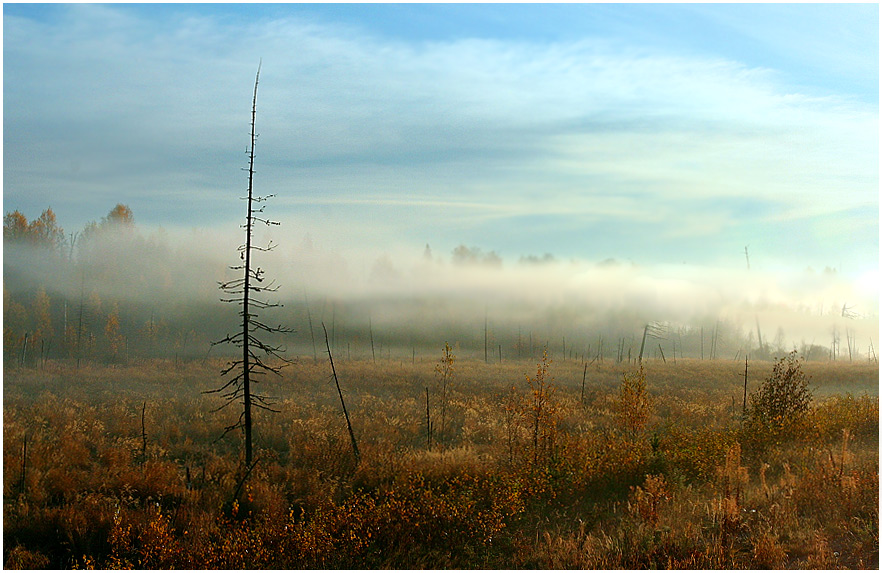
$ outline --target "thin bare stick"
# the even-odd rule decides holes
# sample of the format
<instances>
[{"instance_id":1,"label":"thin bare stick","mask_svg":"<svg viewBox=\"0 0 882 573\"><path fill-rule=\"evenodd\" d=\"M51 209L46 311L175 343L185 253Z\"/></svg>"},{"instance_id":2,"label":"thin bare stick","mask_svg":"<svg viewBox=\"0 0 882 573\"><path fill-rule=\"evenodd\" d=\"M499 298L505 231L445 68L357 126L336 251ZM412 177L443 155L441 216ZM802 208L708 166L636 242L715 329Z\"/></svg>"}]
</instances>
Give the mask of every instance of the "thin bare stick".
<instances>
[{"instance_id":1,"label":"thin bare stick","mask_svg":"<svg viewBox=\"0 0 882 573\"><path fill-rule=\"evenodd\" d=\"M582 381L581 387L580 404L584 404L585 387L585 383L586 379L588 363L585 363L584 365Z\"/></svg>"},{"instance_id":2,"label":"thin bare stick","mask_svg":"<svg viewBox=\"0 0 882 573\"><path fill-rule=\"evenodd\" d=\"M23 437L22 461L21 464L21 476L19 488L19 493L24 494L25 493L26 483L27 454L27 433L25 433Z\"/></svg>"},{"instance_id":3,"label":"thin bare stick","mask_svg":"<svg viewBox=\"0 0 882 573\"><path fill-rule=\"evenodd\" d=\"M146 404L146 400L142 407L141 422L141 426L142 448L141 459L142 463L146 460L147 438L145 424Z\"/></svg>"},{"instance_id":4,"label":"thin bare stick","mask_svg":"<svg viewBox=\"0 0 882 573\"><path fill-rule=\"evenodd\" d=\"M330 363L334 379L338 392L351 441L353 451L357 466L360 460L360 455L348 413L339 383L334 364L327 332L323 321L322 326L324 332L326 345Z\"/></svg>"},{"instance_id":5,"label":"thin bare stick","mask_svg":"<svg viewBox=\"0 0 882 573\"><path fill-rule=\"evenodd\" d=\"M304 293L309 328L312 342L314 362L317 363L317 352L311 316L307 295Z\"/></svg>"},{"instance_id":6,"label":"thin bare stick","mask_svg":"<svg viewBox=\"0 0 882 573\"><path fill-rule=\"evenodd\" d=\"M260 458L255 458L250 464L246 465L245 471L241 479L238 481L237 486L234 492L233 499L238 500L242 488L245 482L253 470L256 466Z\"/></svg>"},{"instance_id":7,"label":"thin bare stick","mask_svg":"<svg viewBox=\"0 0 882 573\"><path fill-rule=\"evenodd\" d=\"M370 317L369 318L369 331L371 348L372 354L372 358L373 362L376 362L376 357L374 343L372 327L372 321Z\"/></svg>"},{"instance_id":8,"label":"thin bare stick","mask_svg":"<svg viewBox=\"0 0 882 573\"><path fill-rule=\"evenodd\" d=\"M427 387L425 388L426 396L426 420L427 442L427 449L431 449L432 431L429 402L429 388Z\"/></svg>"}]
</instances>

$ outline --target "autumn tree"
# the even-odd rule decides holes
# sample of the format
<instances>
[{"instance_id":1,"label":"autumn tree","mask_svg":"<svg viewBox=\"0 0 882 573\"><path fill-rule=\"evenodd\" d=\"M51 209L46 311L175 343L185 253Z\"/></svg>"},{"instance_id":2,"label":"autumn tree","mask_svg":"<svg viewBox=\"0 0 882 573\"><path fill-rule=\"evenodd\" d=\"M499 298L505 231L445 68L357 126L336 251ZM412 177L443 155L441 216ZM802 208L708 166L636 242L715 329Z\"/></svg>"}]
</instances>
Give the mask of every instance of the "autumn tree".
<instances>
[{"instance_id":1,"label":"autumn tree","mask_svg":"<svg viewBox=\"0 0 882 573\"><path fill-rule=\"evenodd\" d=\"M43 279L35 280L31 278L49 270L59 264L64 242L64 233L57 223L55 213L48 207L39 217L31 221L18 210L6 213L3 220L4 262L4 334L5 354L10 358L12 351L21 360L25 360L29 352L26 346L40 350L41 345L50 341L53 335L49 296L42 284L51 284Z\"/></svg>"},{"instance_id":2,"label":"autumn tree","mask_svg":"<svg viewBox=\"0 0 882 573\"><path fill-rule=\"evenodd\" d=\"M134 227L134 218L132 210L127 205L117 204L102 220L102 224L110 226L130 227Z\"/></svg>"},{"instance_id":3,"label":"autumn tree","mask_svg":"<svg viewBox=\"0 0 882 573\"><path fill-rule=\"evenodd\" d=\"M31 239L34 243L50 249L60 249L64 243L64 231L58 226L55 215L51 208L47 208L38 218L30 223L29 228Z\"/></svg>"},{"instance_id":4,"label":"autumn tree","mask_svg":"<svg viewBox=\"0 0 882 573\"><path fill-rule=\"evenodd\" d=\"M165 321L161 320L157 321L151 313L150 320L146 322L140 332L141 337L143 338L147 346L148 351L151 355L155 351L158 340L167 328Z\"/></svg>"},{"instance_id":5,"label":"autumn tree","mask_svg":"<svg viewBox=\"0 0 882 573\"><path fill-rule=\"evenodd\" d=\"M3 345L4 357L9 363L13 363L21 349L29 318L27 310L23 305L13 299L10 293L4 283L3 298Z\"/></svg>"},{"instance_id":6,"label":"autumn tree","mask_svg":"<svg viewBox=\"0 0 882 573\"><path fill-rule=\"evenodd\" d=\"M98 222L92 221L87 224L76 240L76 245L78 254L76 268L71 280L79 283L87 289L102 285L103 293L107 294L107 286L117 292L136 293L149 283L151 292L155 297L157 289L156 277L149 251L142 246L144 242L136 232L132 211L127 205L117 204ZM100 331L103 325L96 322L95 327Z\"/></svg>"},{"instance_id":7,"label":"autumn tree","mask_svg":"<svg viewBox=\"0 0 882 573\"><path fill-rule=\"evenodd\" d=\"M51 317L50 306L50 299L42 285L35 293L33 304L34 327L34 340L51 340L54 334Z\"/></svg>"},{"instance_id":8,"label":"autumn tree","mask_svg":"<svg viewBox=\"0 0 882 573\"><path fill-rule=\"evenodd\" d=\"M28 220L20 211L16 210L6 214L4 218L3 235L4 241L25 241L28 237Z\"/></svg>"},{"instance_id":9,"label":"autumn tree","mask_svg":"<svg viewBox=\"0 0 882 573\"><path fill-rule=\"evenodd\" d=\"M112 360L117 360L123 350L125 342L121 331L119 305L114 303L105 323L104 332L108 351Z\"/></svg>"},{"instance_id":10,"label":"autumn tree","mask_svg":"<svg viewBox=\"0 0 882 573\"><path fill-rule=\"evenodd\" d=\"M769 442L780 442L797 437L804 433L807 414L810 410L813 397L809 384L811 378L802 370L802 362L795 350L775 362L772 372L759 388L750 395L746 422L744 427L746 432Z\"/></svg>"},{"instance_id":11,"label":"autumn tree","mask_svg":"<svg viewBox=\"0 0 882 573\"><path fill-rule=\"evenodd\" d=\"M81 258L86 259L97 257L102 258L107 257L106 249L102 249L107 241L108 237L112 239L111 243L116 244L121 236L132 238L135 231L134 216L131 208L119 202L106 216L101 218L100 222L92 221L87 224L80 235L77 245L79 249Z\"/></svg>"},{"instance_id":12,"label":"autumn tree","mask_svg":"<svg viewBox=\"0 0 882 573\"><path fill-rule=\"evenodd\" d=\"M526 417L529 422L532 445L533 461L534 467L538 467L539 463L543 461L547 464L551 462L554 451L559 413L554 398L556 387L549 373L549 368L551 360L545 347L540 361L537 365L537 371L535 377L525 376L530 390L529 397L526 407Z\"/></svg>"},{"instance_id":13,"label":"autumn tree","mask_svg":"<svg viewBox=\"0 0 882 573\"><path fill-rule=\"evenodd\" d=\"M221 373L222 376L233 375L218 388L208 393L219 393L226 401L218 410L234 404L241 404L242 410L236 422L225 428L224 434L241 428L244 432L245 466L252 466L252 407L275 412L268 397L254 392L252 387L255 377L268 373L279 374L281 367L290 362L279 354L284 351L281 346L269 344L258 334L291 333L291 329L281 326L271 326L260 320L258 311L279 306L257 297L262 293L277 291L273 280L266 284L265 271L254 264L253 256L255 252L265 252L275 248L271 242L265 247L254 246L253 229L255 223L262 223L269 226L280 224L264 217L262 204L274 195L260 197L253 194L254 152L257 135L255 131L256 119L256 104L260 69L259 65L255 80L251 116L251 133L249 153L245 224L245 243L238 248L241 264L229 268L242 273L240 277L219 284L219 288L230 297L220 299L240 306L241 325L237 332L211 344L230 344L240 349L241 357L228 363ZM269 358L280 360L280 367L267 362Z\"/></svg>"},{"instance_id":14,"label":"autumn tree","mask_svg":"<svg viewBox=\"0 0 882 573\"><path fill-rule=\"evenodd\" d=\"M447 440L448 436L447 424L449 415L450 398L452 391L453 382L455 371L455 356L449 344L445 342L441 360L434 368L438 378L437 390L440 413L440 423L437 431L432 434L437 436L436 441L443 442Z\"/></svg>"},{"instance_id":15,"label":"autumn tree","mask_svg":"<svg viewBox=\"0 0 882 573\"><path fill-rule=\"evenodd\" d=\"M73 358L77 357L79 350L78 344L79 333L78 322L75 320L70 320L64 329L63 338L63 342L69 357Z\"/></svg>"},{"instance_id":16,"label":"autumn tree","mask_svg":"<svg viewBox=\"0 0 882 573\"><path fill-rule=\"evenodd\" d=\"M24 244L45 248L51 250L60 250L64 243L64 230L58 226L55 214L51 208L46 208L38 218L29 222L25 216L18 210L8 213L4 217L3 236L4 242Z\"/></svg>"}]
</instances>

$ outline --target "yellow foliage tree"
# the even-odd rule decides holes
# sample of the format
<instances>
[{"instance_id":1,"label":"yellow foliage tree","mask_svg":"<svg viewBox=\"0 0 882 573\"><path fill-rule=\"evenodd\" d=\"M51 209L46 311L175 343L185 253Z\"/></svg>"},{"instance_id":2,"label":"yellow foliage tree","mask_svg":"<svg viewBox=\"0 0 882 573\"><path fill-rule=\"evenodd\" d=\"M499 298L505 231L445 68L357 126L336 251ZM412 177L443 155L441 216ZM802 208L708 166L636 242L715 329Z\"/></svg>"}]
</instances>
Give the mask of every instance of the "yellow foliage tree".
<instances>
[{"instance_id":1,"label":"yellow foliage tree","mask_svg":"<svg viewBox=\"0 0 882 573\"><path fill-rule=\"evenodd\" d=\"M25 240L28 235L28 220L20 211L16 210L6 214L4 218L3 237L5 241L14 241Z\"/></svg>"},{"instance_id":2,"label":"yellow foliage tree","mask_svg":"<svg viewBox=\"0 0 882 573\"><path fill-rule=\"evenodd\" d=\"M540 461L550 462L553 454L556 437L558 413L553 400L556 388L548 371L551 361L546 347L543 351L541 360L537 365L537 372L535 377L526 376L530 389L530 395L527 407L527 417L530 421L533 455L533 463L535 467Z\"/></svg>"},{"instance_id":3,"label":"yellow foliage tree","mask_svg":"<svg viewBox=\"0 0 882 573\"><path fill-rule=\"evenodd\" d=\"M130 226L134 226L134 218L132 210L127 205L117 204L108 214L104 219L103 222L107 224Z\"/></svg>"},{"instance_id":4,"label":"yellow foliage tree","mask_svg":"<svg viewBox=\"0 0 882 573\"><path fill-rule=\"evenodd\" d=\"M33 315L35 324L34 339L36 341L44 340L48 341L52 339L54 334L53 332L50 308L50 300L43 287L40 287L36 292L33 304Z\"/></svg>"},{"instance_id":5,"label":"yellow foliage tree","mask_svg":"<svg viewBox=\"0 0 882 573\"><path fill-rule=\"evenodd\" d=\"M105 336L111 356L114 360L118 358L123 349L124 340L121 331L119 319L119 312L118 305L114 303L111 311L108 315L104 330Z\"/></svg>"},{"instance_id":6,"label":"yellow foliage tree","mask_svg":"<svg viewBox=\"0 0 882 573\"><path fill-rule=\"evenodd\" d=\"M60 249L64 242L64 232L57 224L56 216L51 208L47 208L38 218L30 222L22 213L16 210L4 216L4 224L3 235L4 241L28 243L34 245L51 249Z\"/></svg>"},{"instance_id":7,"label":"yellow foliage tree","mask_svg":"<svg viewBox=\"0 0 882 573\"><path fill-rule=\"evenodd\" d=\"M25 333L28 327L28 314L26 309L23 305L13 300L10 294L4 286L3 301L3 344L5 357L10 360L18 356Z\"/></svg>"},{"instance_id":8,"label":"yellow foliage tree","mask_svg":"<svg viewBox=\"0 0 882 573\"><path fill-rule=\"evenodd\" d=\"M445 342L441 360L435 367L435 371L438 376L438 386L440 417L440 423L437 434L437 441L442 442L447 439L447 420L449 412L449 404L455 370L454 362L456 358L452 351L449 343Z\"/></svg>"},{"instance_id":9,"label":"yellow foliage tree","mask_svg":"<svg viewBox=\"0 0 882 573\"><path fill-rule=\"evenodd\" d=\"M31 222L29 226L29 232L33 243L52 249L60 249L64 242L64 232L57 224L56 216L51 208L47 208L39 217Z\"/></svg>"}]
</instances>

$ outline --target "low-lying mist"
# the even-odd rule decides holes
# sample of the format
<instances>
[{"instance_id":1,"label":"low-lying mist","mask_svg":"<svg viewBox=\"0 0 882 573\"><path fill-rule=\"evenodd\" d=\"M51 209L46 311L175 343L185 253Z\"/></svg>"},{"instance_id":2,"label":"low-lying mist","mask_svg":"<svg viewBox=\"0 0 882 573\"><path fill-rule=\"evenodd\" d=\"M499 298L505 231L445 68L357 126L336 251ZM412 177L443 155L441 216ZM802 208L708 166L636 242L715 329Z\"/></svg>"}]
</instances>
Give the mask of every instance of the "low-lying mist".
<instances>
[{"instance_id":1,"label":"low-lying mist","mask_svg":"<svg viewBox=\"0 0 882 573\"><path fill-rule=\"evenodd\" d=\"M463 354L492 359L531 355L546 343L553 354L584 358L637 356L646 325L651 324L645 353L653 356L734 358L748 353L760 357L796 349L814 359L828 359L834 351L840 359L866 359L876 353L878 338L878 276L875 272L853 282L833 271L732 269L681 265L640 265L608 259L602 262L529 256L511 262L475 248L460 247L455 252L437 253L419 247L408 253L349 256L316 247L308 238L293 246L284 245L254 258L280 290L259 295L284 306L263 311L265 322L285 324L297 330L284 339L291 355L320 353L324 345L320 323L326 324L333 349L349 357L400 356L439 349L446 342L459 345ZM53 302L56 329L61 321L68 325L84 306L93 331L100 335L102 322L115 303L126 336L135 337L145 325L163 321L170 328L189 332L189 353L201 353L208 341L236 328L236 305L221 304L217 282L237 276L228 266L238 264L235 237L208 231L172 232L155 231L144 237L138 229L112 229L67 252L52 252L15 244L4 245L4 288L26 308L33 293L42 287Z\"/></svg>"}]
</instances>

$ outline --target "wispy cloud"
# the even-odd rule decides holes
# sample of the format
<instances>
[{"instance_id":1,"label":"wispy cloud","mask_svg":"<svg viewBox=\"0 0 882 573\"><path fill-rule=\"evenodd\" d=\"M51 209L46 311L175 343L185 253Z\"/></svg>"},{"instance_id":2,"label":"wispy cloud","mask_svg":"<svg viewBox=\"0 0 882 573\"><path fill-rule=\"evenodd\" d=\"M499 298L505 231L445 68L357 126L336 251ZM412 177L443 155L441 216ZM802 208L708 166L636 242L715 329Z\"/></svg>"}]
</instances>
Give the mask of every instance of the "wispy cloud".
<instances>
[{"instance_id":1,"label":"wispy cloud","mask_svg":"<svg viewBox=\"0 0 882 573\"><path fill-rule=\"evenodd\" d=\"M597 37L556 41L502 38L402 39L372 34L366 29L298 17L237 19L193 13L178 18L150 18L142 11L98 5L70 5L45 21L7 14L4 20L4 166L6 207L39 210L50 204L77 224L99 216L117 201L129 203L141 221L157 224L211 225L238 217L239 166L243 165L252 77L259 57L264 61L258 120L258 182L276 194L279 218L297 221L291 228L320 234L334 222L339 242L364 244L368 235L380 251L399 243L479 241L490 248L521 247L524 227L543 231L535 240L541 251L572 243L572 236L601 224L628 234L649 223L654 241L701 237L706 259L733 241L747 241L760 225L775 249L776 224L799 220L817 234L845 213L866 213L868 226L878 223L878 108L842 93L804 94L779 71L696 51L666 54ZM878 243L859 247L863 259L878 257ZM638 258L640 250L609 254ZM844 236L825 256L844 248ZM620 235L608 241L626 244Z\"/></svg>"}]
</instances>

